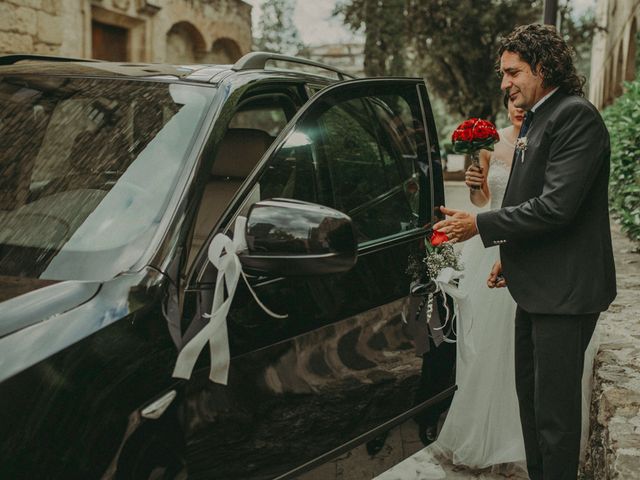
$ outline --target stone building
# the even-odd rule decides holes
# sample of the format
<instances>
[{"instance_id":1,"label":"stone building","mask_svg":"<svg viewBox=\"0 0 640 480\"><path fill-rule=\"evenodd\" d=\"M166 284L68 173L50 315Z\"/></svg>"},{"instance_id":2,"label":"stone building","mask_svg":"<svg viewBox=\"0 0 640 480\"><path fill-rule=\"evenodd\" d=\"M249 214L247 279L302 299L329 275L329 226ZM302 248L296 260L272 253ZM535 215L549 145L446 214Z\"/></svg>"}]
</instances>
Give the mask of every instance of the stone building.
<instances>
[{"instance_id":1,"label":"stone building","mask_svg":"<svg viewBox=\"0 0 640 480\"><path fill-rule=\"evenodd\" d=\"M34 53L130 62L205 63L230 63L251 50L251 6L241 0L0 0L0 54L13 53Z\"/></svg>"},{"instance_id":2,"label":"stone building","mask_svg":"<svg viewBox=\"0 0 640 480\"><path fill-rule=\"evenodd\" d=\"M623 92L623 82L635 79L637 69L638 29L640 22L640 0L598 0L596 11L596 18L599 26L605 28L596 34L593 42L592 53L589 96L590 101L599 108L605 107Z\"/></svg>"},{"instance_id":3,"label":"stone building","mask_svg":"<svg viewBox=\"0 0 640 480\"><path fill-rule=\"evenodd\" d=\"M364 75L364 43L342 43L340 44L326 44L307 47L307 54L310 59L330 65L352 75L359 77Z\"/></svg>"}]
</instances>

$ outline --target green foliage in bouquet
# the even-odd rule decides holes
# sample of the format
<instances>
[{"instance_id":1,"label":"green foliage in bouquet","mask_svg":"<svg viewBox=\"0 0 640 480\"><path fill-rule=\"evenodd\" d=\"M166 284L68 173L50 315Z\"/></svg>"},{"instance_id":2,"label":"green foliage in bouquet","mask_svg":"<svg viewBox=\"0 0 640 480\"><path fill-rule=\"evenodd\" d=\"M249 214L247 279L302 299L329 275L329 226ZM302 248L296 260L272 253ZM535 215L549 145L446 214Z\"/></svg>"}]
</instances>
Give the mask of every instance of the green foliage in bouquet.
<instances>
[{"instance_id":1,"label":"green foliage in bouquet","mask_svg":"<svg viewBox=\"0 0 640 480\"><path fill-rule=\"evenodd\" d=\"M615 217L620 221L623 231L636 242L640 242L640 127L640 79L625 83L625 93L603 112L603 116L610 133L612 153L611 160L610 191L610 205Z\"/></svg>"}]
</instances>

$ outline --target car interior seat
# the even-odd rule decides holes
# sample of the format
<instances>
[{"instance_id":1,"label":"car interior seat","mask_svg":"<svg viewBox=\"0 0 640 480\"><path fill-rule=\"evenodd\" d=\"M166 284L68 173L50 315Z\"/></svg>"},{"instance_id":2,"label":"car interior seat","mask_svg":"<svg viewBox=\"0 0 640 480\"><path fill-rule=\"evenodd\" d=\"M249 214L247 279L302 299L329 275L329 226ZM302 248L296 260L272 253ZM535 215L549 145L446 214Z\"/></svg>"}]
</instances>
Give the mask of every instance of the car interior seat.
<instances>
[{"instance_id":1,"label":"car interior seat","mask_svg":"<svg viewBox=\"0 0 640 480\"><path fill-rule=\"evenodd\" d=\"M244 128L229 128L221 142L207 183L204 190L197 217L192 243L192 252L196 252L200 249L227 206L243 182L248 176L274 140L268 133L261 130Z\"/></svg>"}]
</instances>

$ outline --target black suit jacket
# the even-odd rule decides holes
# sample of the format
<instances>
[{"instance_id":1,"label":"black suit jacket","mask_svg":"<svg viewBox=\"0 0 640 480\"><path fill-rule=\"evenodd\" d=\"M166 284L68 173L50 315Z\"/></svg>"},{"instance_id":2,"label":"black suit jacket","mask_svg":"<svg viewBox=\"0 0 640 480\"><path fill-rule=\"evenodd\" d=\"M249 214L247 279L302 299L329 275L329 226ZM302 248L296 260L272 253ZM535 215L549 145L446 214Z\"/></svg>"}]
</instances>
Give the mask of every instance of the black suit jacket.
<instances>
[{"instance_id":1,"label":"black suit jacket","mask_svg":"<svg viewBox=\"0 0 640 480\"><path fill-rule=\"evenodd\" d=\"M608 190L610 148L608 131L597 109L582 97L566 95L558 90L537 108L527 136L527 148L523 161L514 161L501 209L479 214L477 218L478 229L485 247L499 245L504 275L510 292L519 306L530 313L551 314L583 314L605 311L616 295L615 274L609 221Z\"/></svg>"}]
</instances>

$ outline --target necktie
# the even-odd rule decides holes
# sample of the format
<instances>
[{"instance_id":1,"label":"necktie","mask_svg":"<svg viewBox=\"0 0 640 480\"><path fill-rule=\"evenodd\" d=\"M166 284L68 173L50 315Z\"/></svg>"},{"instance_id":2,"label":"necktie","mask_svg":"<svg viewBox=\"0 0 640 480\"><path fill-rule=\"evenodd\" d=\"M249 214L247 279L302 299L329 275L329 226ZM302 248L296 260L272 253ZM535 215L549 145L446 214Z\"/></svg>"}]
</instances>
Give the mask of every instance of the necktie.
<instances>
[{"instance_id":1,"label":"necktie","mask_svg":"<svg viewBox=\"0 0 640 480\"><path fill-rule=\"evenodd\" d=\"M526 134L528 130L533 119L534 113L533 111L528 111L525 115L518 137L519 138L526 136Z\"/></svg>"}]
</instances>

